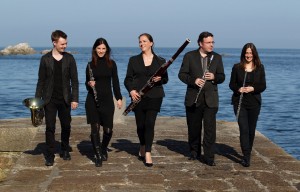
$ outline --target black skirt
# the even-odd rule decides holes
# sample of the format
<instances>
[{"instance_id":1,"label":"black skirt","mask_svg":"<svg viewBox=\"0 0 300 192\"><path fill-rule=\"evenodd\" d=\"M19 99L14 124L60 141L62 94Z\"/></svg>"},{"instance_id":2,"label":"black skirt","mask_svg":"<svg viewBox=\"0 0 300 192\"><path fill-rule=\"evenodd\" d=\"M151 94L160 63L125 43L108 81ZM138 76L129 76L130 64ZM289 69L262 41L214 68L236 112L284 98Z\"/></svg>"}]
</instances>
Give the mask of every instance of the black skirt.
<instances>
[{"instance_id":1,"label":"black skirt","mask_svg":"<svg viewBox=\"0 0 300 192\"><path fill-rule=\"evenodd\" d=\"M113 128L113 119L115 107L114 105L113 98L111 98L111 100L102 101L102 103L100 99L100 106L98 109L96 106L96 102L95 104L94 96L88 92L85 105L86 111L86 116L88 125L89 124L99 123L102 126L108 128Z\"/></svg>"}]
</instances>

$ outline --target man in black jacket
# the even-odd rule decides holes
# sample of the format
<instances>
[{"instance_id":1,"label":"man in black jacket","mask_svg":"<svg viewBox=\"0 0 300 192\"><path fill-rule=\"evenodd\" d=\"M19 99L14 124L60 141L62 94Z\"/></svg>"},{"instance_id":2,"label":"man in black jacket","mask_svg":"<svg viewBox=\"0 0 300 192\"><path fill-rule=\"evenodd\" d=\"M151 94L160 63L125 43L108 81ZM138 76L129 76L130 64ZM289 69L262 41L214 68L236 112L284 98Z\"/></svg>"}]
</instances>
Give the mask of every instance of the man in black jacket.
<instances>
[{"instance_id":1,"label":"man in black jacket","mask_svg":"<svg viewBox=\"0 0 300 192\"><path fill-rule=\"evenodd\" d=\"M202 121L203 119L204 131L203 141L204 159L205 163L210 166L215 166L213 148L216 138L216 114L218 110L218 105L219 101L217 84L223 83L225 79L222 57L213 51L214 42L213 35L209 32L202 32L199 36L198 41L199 49L191 51L185 54L183 60L178 76L181 81L187 84L187 88L185 100L187 125L188 125L188 141L190 149L190 160L194 160L201 157L201 141Z\"/></svg>"},{"instance_id":2,"label":"man in black jacket","mask_svg":"<svg viewBox=\"0 0 300 192\"><path fill-rule=\"evenodd\" d=\"M57 30L52 33L51 37L53 44L53 50L42 56L40 63L35 97L44 99L45 105L45 115L46 129L45 133L47 149L45 156L46 161L45 166L51 166L54 164L55 150L55 132L56 116L57 112L61 125L61 149L60 156L65 160L70 160L71 158L69 151L70 150L69 141L71 126L71 109L76 109L78 106L79 85L78 80L77 66L74 57L70 54L65 52L67 45L67 36L63 31Z\"/></svg>"}]
</instances>

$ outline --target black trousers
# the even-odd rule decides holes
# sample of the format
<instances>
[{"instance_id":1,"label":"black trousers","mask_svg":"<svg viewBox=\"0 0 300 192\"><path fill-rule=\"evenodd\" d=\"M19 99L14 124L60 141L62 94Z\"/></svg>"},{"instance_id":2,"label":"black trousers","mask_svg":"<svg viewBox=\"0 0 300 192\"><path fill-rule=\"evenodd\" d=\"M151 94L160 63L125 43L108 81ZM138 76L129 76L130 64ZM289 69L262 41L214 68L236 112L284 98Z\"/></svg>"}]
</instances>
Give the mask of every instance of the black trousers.
<instances>
[{"instance_id":1,"label":"black trousers","mask_svg":"<svg viewBox=\"0 0 300 192\"><path fill-rule=\"evenodd\" d=\"M153 110L143 110L142 108L138 108L133 112L135 112L135 116L137 128L137 133L139 138L140 144L141 145L145 145L145 152L151 152L151 150L154 138L154 131L155 123L158 112L159 111Z\"/></svg>"},{"instance_id":2,"label":"black trousers","mask_svg":"<svg viewBox=\"0 0 300 192\"><path fill-rule=\"evenodd\" d=\"M251 153L255 136L256 127L257 123L258 117L260 113L261 106L260 105L254 108L246 108L243 106L241 107L238 122L240 134L240 144L242 151L243 155L247 158L250 158ZM236 115L237 109L237 105L234 105L234 111Z\"/></svg>"},{"instance_id":3,"label":"black trousers","mask_svg":"<svg viewBox=\"0 0 300 192\"><path fill-rule=\"evenodd\" d=\"M71 129L71 106L67 105L64 101L60 102L54 102L51 100L45 107L45 113L46 129L45 133L47 149L47 155L50 156L54 156L55 150L55 143L56 115L58 114L61 126L61 150L68 150L69 144L69 140Z\"/></svg>"},{"instance_id":4,"label":"black trousers","mask_svg":"<svg viewBox=\"0 0 300 192\"><path fill-rule=\"evenodd\" d=\"M202 121L203 119L204 134L203 138L203 142L204 158L207 160L214 160L214 146L216 138L216 114L218 110L218 108L211 108L206 105L204 101L197 107L194 105L190 107L186 105L186 116L188 128L188 141L190 149L191 152L195 152L199 157L201 154L201 141L202 125Z\"/></svg>"},{"instance_id":5,"label":"black trousers","mask_svg":"<svg viewBox=\"0 0 300 192\"><path fill-rule=\"evenodd\" d=\"M163 98L154 98L144 97L140 102L135 108L134 110L136 122L137 130L138 138L139 136L140 145L145 145L145 152L151 152L151 150L154 138L154 132L155 122L162 103Z\"/></svg>"}]
</instances>

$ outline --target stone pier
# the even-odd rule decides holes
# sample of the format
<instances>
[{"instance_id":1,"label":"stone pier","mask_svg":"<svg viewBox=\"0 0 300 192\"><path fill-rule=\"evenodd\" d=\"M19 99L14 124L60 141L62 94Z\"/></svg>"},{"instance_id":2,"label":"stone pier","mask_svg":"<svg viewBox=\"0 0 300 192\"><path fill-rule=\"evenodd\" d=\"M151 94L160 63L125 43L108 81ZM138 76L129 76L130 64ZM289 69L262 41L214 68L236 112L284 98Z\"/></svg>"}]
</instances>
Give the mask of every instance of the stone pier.
<instances>
[{"instance_id":1,"label":"stone pier","mask_svg":"<svg viewBox=\"0 0 300 192\"><path fill-rule=\"evenodd\" d=\"M84 116L73 117L70 144L72 148L71 161L65 161L56 154L54 167L45 167L43 152L45 147L44 138L45 124L35 129L32 125L29 118L22 119L0 120L0 191L43 191L115 191L119 192L136 191L140 192L159 191L174 191L183 192L206 191L286 191L300 191L300 161L294 158L259 132L256 135L250 167L246 168L240 165L241 154L238 127L235 122L217 121L217 140L215 148L216 154L215 160L217 165L213 167L208 166L199 161L188 161L187 128L185 118L177 117L158 117L155 128L155 135L152 153L154 166L150 168L146 167L137 157L139 147L134 117L130 116L126 117L121 121L114 125L114 132L109 148L109 160L104 162L102 167L95 167L93 160L93 152L90 140L90 128ZM57 152L59 152L60 129L58 120L56 136L57 142Z\"/></svg>"}]
</instances>

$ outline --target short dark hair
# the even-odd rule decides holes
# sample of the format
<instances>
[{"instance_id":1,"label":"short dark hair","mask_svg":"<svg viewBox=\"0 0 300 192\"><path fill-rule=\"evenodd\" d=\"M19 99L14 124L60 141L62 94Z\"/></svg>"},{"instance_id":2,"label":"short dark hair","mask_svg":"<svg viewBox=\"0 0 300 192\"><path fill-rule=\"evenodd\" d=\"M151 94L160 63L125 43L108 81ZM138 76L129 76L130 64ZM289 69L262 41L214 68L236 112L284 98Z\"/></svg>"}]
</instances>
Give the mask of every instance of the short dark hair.
<instances>
[{"instance_id":1,"label":"short dark hair","mask_svg":"<svg viewBox=\"0 0 300 192\"><path fill-rule=\"evenodd\" d=\"M60 38L67 39L67 34L60 30L56 30L52 32L51 37L52 42L55 41L56 41Z\"/></svg>"},{"instance_id":2,"label":"short dark hair","mask_svg":"<svg viewBox=\"0 0 300 192\"><path fill-rule=\"evenodd\" d=\"M207 31L205 31L201 33L198 38L198 41L197 41L199 45L199 42L203 42L203 39L209 37L213 37L213 34Z\"/></svg>"}]
</instances>

